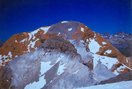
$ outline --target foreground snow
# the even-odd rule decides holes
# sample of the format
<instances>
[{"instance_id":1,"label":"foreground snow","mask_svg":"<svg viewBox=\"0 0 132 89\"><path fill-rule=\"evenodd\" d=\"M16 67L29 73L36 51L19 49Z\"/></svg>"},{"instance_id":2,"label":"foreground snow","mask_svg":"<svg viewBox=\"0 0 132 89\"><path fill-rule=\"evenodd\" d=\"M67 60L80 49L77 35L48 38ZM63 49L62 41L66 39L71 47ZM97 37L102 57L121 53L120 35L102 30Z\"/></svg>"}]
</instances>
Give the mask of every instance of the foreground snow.
<instances>
[{"instance_id":1,"label":"foreground snow","mask_svg":"<svg viewBox=\"0 0 132 89\"><path fill-rule=\"evenodd\" d=\"M79 89L114 89L112 88L117 89L131 89L132 87L132 81L122 81L124 82L113 83L109 84L99 85L88 87L76 88Z\"/></svg>"}]
</instances>

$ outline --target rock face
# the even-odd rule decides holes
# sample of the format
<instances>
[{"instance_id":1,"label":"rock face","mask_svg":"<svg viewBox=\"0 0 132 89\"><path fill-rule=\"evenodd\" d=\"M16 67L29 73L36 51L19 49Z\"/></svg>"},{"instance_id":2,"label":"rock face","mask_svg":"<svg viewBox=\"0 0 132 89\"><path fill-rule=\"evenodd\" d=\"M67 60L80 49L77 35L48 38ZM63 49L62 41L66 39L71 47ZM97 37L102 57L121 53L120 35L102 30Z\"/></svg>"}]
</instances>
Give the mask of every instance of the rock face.
<instances>
[{"instance_id":1,"label":"rock face","mask_svg":"<svg viewBox=\"0 0 132 89\"><path fill-rule=\"evenodd\" d=\"M32 32L24 32L20 34L17 34L11 37L10 39L6 41L0 49L0 62L1 70L5 71L6 70L10 70L8 71L12 74L8 78L8 74L3 75L4 72L1 72L0 80L1 80L0 83L6 79L9 81L8 85L4 85L9 87L9 86L13 89L33 89L34 85L36 89L72 89L78 87L85 86L89 86L94 84L100 81L108 79L117 75L121 73L129 72L132 68L132 60L131 60L123 55L115 48L108 42L102 37L98 34L94 32L80 22L68 21L64 21L50 26L44 27L42 27ZM5 75L5 79L1 79Z\"/></svg>"}]
</instances>

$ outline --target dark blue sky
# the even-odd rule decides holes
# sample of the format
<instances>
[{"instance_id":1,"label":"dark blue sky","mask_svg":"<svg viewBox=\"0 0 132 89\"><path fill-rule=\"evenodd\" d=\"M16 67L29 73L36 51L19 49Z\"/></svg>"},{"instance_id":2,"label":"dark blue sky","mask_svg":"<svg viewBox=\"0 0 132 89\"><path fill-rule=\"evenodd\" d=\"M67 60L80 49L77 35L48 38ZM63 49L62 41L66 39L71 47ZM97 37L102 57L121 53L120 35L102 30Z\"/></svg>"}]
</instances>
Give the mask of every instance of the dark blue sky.
<instances>
[{"instance_id":1,"label":"dark blue sky","mask_svg":"<svg viewBox=\"0 0 132 89\"><path fill-rule=\"evenodd\" d=\"M0 0L0 39L6 40L7 39L11 36L16 33L19 33L25 31L31 31L36 29L41 26L44 26L53 24L63 20L70 20L79 21L83 23L89 27L93 30L100 33L110 32L108 33L124 32L131 33L131 25L130 20L131 22L130 16L131 18L130 5L131 4L130 1L132 0Z\"/></svg>"}]
</instances>

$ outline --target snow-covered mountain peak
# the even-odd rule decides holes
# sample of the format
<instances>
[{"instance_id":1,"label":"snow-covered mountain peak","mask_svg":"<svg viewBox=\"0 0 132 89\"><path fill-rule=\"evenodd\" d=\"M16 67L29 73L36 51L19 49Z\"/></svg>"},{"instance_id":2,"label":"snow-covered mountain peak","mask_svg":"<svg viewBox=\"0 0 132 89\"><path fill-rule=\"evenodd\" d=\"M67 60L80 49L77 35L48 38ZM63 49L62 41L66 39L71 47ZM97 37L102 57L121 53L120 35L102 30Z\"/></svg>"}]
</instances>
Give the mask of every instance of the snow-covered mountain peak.
<instances>
[{"instance_id":1,"label":"snow-covered mountain peak","mask_svg":"<svg viewBox=\"0 0 132 89\"><path fill-rule=\"evenodd\" d=\"M89 28L83 24L79 22L71 21L65 21L45 27L41 27L31 32L25 32L18 34L13 35L10 39L6 41L0 49L0 66L9 66L11 71L13 71L15 80L12 80L12 84L16 87L23 87L22 89L25 87L25 89L31 89L28 87L33 87L40 84L40 88L45 87L44 89L52 89L57 89L57 84L63 85L63 81L68 83L66 84L71 84L71 85L68 89L72 88L74 85L75 87L74 82L81 81L87 77L91 76L92 74L92 79L88 79L79 85L80 86L87 85L86 82L92 81L94 82L90 82L90 84L94 84L96 82L104 80L117 75L121 73L124 73L129 71L132 70L132 61L123 55L114 47L100 35L94 32ZM22 80L20 79L17 84L17 77L18 76L14 75L20 72L23 72L21 73L20 74L22 79L24 74L27 73L33 72L33 75L31 77L35 76L38 80L34 79L35 80L29 79L30 81L23 83L23 81L26 81L27 76L25 76L24 80L20 81ZM73 75L77 75L74 77L75 81L73 80L72 79L72 83L65 79L70 79ZM53 77L51 79L46 77L50 75ZM26 65L24 70L19 70L25 66L22 65ZM53 82L53 79L55 82L57 77L57 83ZM53 75L51 75L52 70L53 71L54 71ZM34 67L32 68L30 67L32 66L36 66L36 68ZM44 81L42 85L40 81ZM64 78L62 79L61 79L62 74ZM21 86L20 85L22 81L23 85ZM31 70L29 72L28 68L29 69L31 68ZM50 85L47 84L52 84L52 88ZM105 75L104 77L103 73L104 71ZM85 73L82 76L81 73ZM102 68L103 72L100 71ZM30 64L27 62L30 61ZM34 73L33 71L34 69L35 68L35 69ZM68 76L66 75L71 74ZM78 77L79 79L75 78ZM37 51L40 50L42 51ZM51 70L50 72L48 71ZM60 89L61 85L59 88Z\"/></svg>"}]
</instances>

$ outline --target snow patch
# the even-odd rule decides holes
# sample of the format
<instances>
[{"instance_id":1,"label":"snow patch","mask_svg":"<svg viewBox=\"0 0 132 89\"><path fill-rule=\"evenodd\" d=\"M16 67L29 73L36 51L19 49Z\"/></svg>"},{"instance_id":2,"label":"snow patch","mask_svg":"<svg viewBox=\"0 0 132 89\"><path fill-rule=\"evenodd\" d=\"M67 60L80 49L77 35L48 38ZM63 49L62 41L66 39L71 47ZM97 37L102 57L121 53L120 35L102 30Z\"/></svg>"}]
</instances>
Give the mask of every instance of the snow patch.
<instances>
[{"instance_id":1,"label":"snow patch","mask_svg":"<svg viewBox=\"0 0 132 89\"><path fill-rule=\"evenodd\" d=\"M11 59L12 57L12 55L11 50L8 54Z\"/></svg>"},{"instance_id":2,"label":"snow patch","mask_svg":"<svg viewBox=\"0 0 132 89\"><path fill-rule=\"evenodd\" d=\"M89 42L88 38L87 40L86 38L86 42Z\"/></svg>"},{"instance_id":3,"label":"snow patch","mask_svg":"<svg viewBox=\"0 0 132 89\"><path fill-rule=\"evenodd\" d=\"M84 32L84 28L81 28L81 31Z\"/></svg>"},{"instance_id":4,"label":"snow patch","mask_svg":"<svg viewBox=\"0 0 132 89\"><path fill-rule=\"evenodd\" d=\"M48 27L41 27L40 29L44 31L44 33L47 33L49 29L51 26L46 26Z\"/></svg>"},{"instance_id":5,"label":"snow patch","mask_svg":"<svg viewBox=\"0 0 132 89\"><path fill-rule=\"evenodd\" d=\"M63 21L60 23L68 23L68 21Z\"/></svg>"},{"instance_id":6,"label":"snow patch","mask_svg":"<svg viewBox=\"0 0 132 89\"><path fill-rule=\"evenodd\" d=\"M32 36L32 34L30 33L28 33L29 37L29 40L31 40Z\"/></svg>"},{"instance_id":7,"label":"snow patch","mask_svg":"<svg viewBox=\"0 0 132 89\"><path fill-rule=\"evenodd\" d=\"M69 28L68 31L72 31L72 28Z\"/></svg>"},{"instance_id":8,"label":"snow patch","mask_svg":"<svg viewBox=\"0 0 132 89\"><path fill-rule=\"evenodd\" d=\"M53 65L49 65L51 64L50 60L49 62L41 62L41 67L40 71L41 75L42 75L48 71Z\"/></svg>"},{"instance_id":9,"label":"snow patch","mask_svg":"<svg viewBox=\"0 0 132 89\"><path fill-rule=\"evenodd\" d=\"M35 48L35 46L36 42L40 39L36 39L35 41L31 41L28 45L28 49L27 47L28 51L29 53L30 51L30 46L31 48Z\"/></svg>"},{"instance_id":10,"label":"snow patch","mask_svg":"<svg viewBox=\"0 0 132 89\"><path fill-rule=\"evenodd\" d=\"M113 51L111 50L107 50L107 52L106 50L104 54L109 54Z\"/></svg>"},{"instance_id":11,"label":"snow patch","mask_svg":"<svg viewBox=\"0 0 132 89\"><path fill-rule=\"evenodd\" d=\"M33 47L34 49L36 41L40 40L38 39L36 39L36 40L30 43L32 49Z\"/></svg>"},{"instance_id":12,"label":"snow patch","mask_svg":"<svg viewBox=\"0 0 132 89\"><path fill-rule=\"evenodd\" d=\"M111 69L114 64L118 63L118 60L116 58L112 58L105 56L101 56L97 54L93 54L93 57L94 69L98 63L98 61L99 61L103 64L109 69Z\"/></svg>"},{"instance_id":13,"label":"snow patch","mask_svg":"<svg viewBox=\"0 0 132 89\"><path fill-rule=\"evenodd\" d=\"M103 45L108 44L106 42L102 42Z\"/></svg>"},{"instance_id":14,"label":"snow patch","mask_svg":"<svg viewBox=\"0 0 132 89\"><path fill-rule=\"evenodd\" d=\"M32 30L31 34L34 35L41 29L38 29L33 31Z\"/></svg>"},{"instance_id":15,"label":"snow patch","mask_svg":"<svg viewBox=\"0 0 132 89\"><path fill-rule=\"evenodd\" d=\"M59 63L59 67L57 73L57 75L61 75L64 71L65 67L65 64L63 64Z\"/></svg>"},{"instance_id":16,"label":"snow patch","mask_svg":"<svg viewBox=\"0 0 132 89\"><path fill-rule=\"evenodd\" d=\"M102 47L97 43L98 42L94 40L96 39L91 39L90 37L90 41L88 47L90 51L90 52L95 53L99 52L100 47Z\"/></svg>"},{"instance_id":17,"label":"snow patch","mask_svg":"<svg viewBox=\"0 0 132 89\"><path fill-rule=\"evenodd\" d=\"M60 31L57 35L59 36L61 34Z\"/></svg>"},{"instance_id":18,"label":"snow patch","mask_svg":"<svg viewBox=\"0 0 132 89\"><path fill-rule=\"evenodd\" d=\"M21 43L25 42L25 39L24 39L19 42Z\"/></svg>"},{"instance_id":19,"label":"snow patch","mask_svg":"<svg viewBox=\"0 0 132 89\"><path fill-rule=\"evenodd\" d=\"M121 66L117 68L114 72L114 74L118 75L120 72L121 71L122 71L127 67L125 65L121 65Z\"/></svg>"}]
</instances>

